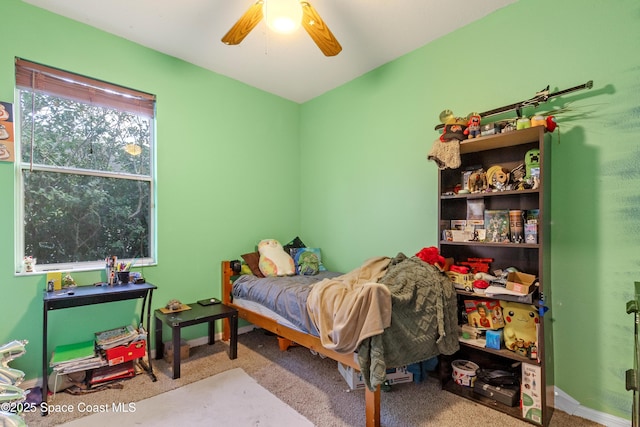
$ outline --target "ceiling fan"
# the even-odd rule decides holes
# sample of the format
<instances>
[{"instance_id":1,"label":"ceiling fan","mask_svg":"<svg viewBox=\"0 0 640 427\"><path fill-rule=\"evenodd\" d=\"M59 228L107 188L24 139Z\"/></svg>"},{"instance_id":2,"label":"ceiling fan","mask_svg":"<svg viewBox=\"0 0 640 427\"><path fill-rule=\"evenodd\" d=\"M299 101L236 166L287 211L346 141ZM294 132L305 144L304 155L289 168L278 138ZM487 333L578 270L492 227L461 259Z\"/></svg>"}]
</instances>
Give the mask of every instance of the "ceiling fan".
<instances>
[{"instance_id":1,"label":"ceiling fan","mask_svg":"<svg viewBox=\"0 0 640 427\"><path fill-rule=\"evenodd\" d=\"M302 17L301 24L309 35L324 54L326 56L336 56L342 49L342 47L314 8L306 1L300 1L299 4L302 10ZM263 10L265 3L272 0L257 0L240 18L224 36L221 41L228 45L235 45L240 44L243 40L263 18L265 14Z\"/></svg>"}]
</instances>

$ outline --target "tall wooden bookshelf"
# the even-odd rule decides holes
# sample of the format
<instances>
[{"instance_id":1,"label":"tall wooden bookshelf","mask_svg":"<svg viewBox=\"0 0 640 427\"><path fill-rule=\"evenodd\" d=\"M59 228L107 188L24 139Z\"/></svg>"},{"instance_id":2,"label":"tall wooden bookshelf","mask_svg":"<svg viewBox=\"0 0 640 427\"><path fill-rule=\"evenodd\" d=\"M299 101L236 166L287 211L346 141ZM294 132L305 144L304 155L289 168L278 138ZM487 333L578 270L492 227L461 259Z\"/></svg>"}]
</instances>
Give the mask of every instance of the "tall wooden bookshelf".
<instances>
[{"instance_id":1,"label":"tall wooden bookshelf","mask_svg":"<svg viewBox=\"0 0 640 427\"><path fill-rule=\"evenodd\" d=\"M439 199L438 206L439 226L452 220L467 219L467 202L482 199L485 210L539 210L538 234L536 243L489 243L482 241L471 241L457 242L445 240L440 232L439 250L442 256L463 262L468 258L492 258L491 270L515 267L520 271L537 276L539 286L532 298L532 304L538 308L551 306L549 228L549 214L550 162L549 141L542 126L467 140L460 143L461 167L457 169L444 169L439 171ZM537 360L522 356L505 348L498 350L480 347L461 342L460 351L451 356L440 358L440 379L444 389L533 424L548 426L552 414L554 403L554 379L551 316L541 308L538 342L538 355ZM513 369L520 364L537 369L541 374L540 395L541 404L539 411L530 411L525 415L520 405L509 406L476 393L472 387L461 386L453 381L451 363L455 359L469 360L484 368L504 366ZM463 171L479 166L485 170L497 164L511 170L524 163L526 153L533 149L539 149L540 183L536 189L514 190L460 194L452 191L462 180ZM487 298L473 292L458 289L460 313L464 310L463 299ZM460 323L464 322L461 314Z\"/></svg>"}]
</instances>

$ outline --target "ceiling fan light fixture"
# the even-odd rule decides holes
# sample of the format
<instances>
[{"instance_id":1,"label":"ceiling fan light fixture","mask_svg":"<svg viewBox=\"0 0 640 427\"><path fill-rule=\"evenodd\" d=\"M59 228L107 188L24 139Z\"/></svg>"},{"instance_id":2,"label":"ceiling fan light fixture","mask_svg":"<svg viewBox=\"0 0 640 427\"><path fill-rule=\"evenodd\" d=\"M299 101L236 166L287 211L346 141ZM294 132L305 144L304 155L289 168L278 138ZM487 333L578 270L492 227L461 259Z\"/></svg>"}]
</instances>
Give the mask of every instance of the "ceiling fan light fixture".
<instances>
[{"instance_id":1,"label":"ceiling fan light fixture","mask_svg":"<svg viewBox=\"0 0 640 427\"><path fill-rule=\"evenodd\" d=\"M265 0L263 6L263 11L267 25L272 31L283 34L289 34L295 31L301 26L302 16L302 9L298 0Z\"/></svg>"}]
</instances>

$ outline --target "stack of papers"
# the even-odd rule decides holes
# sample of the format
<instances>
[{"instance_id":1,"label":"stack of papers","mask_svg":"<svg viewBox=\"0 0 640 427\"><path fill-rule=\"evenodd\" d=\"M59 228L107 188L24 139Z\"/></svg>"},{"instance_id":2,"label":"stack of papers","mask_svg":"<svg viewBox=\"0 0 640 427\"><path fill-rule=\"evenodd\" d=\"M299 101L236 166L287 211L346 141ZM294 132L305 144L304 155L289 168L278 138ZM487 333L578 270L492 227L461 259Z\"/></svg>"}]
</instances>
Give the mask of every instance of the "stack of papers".
<instances>
[{"instance_id":1,"label":"stack of papers","mask_svg":"<svg viewBox=\"0 0 640 427\"><path fill-rule=\"evenodd\" d=\"M49 365L57 372L61 374L65 374L99 367L107 364L103 358L96 354L94 340L89 341L65 345L56 346Z\"/></svg>"},{"instance_id":2,"label":"stack of papers","mask_svg":"<svg viewBox=\"0 0 640 427\"><path fill-rule=\"evenodd\" d=\"M146 332L141 339L141 334L133 326L129 325L97 333L96 334L96 344L99 349L104 350L110 349L122 345L126 345L133 341L146 338Z\"/></svg>"}]
</instances>

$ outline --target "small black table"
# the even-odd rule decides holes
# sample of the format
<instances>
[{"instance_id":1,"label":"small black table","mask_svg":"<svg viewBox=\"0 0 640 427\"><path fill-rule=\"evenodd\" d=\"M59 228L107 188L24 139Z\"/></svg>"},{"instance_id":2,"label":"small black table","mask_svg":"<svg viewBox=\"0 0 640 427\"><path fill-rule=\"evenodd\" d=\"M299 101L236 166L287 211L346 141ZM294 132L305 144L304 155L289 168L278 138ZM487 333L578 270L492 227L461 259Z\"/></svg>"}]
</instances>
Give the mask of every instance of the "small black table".
<instances>
[{"instance_id":1,"label":"small black table","mask_svg":"<svg viewBox=\"0 0 640 427\"><path fill-rule=\"evenodd\" d=\"M164 345L162 339L162 324L164 323L171 327L173 351L173 379L180 378L180 352L181 328L207 322L208 324L208 344L213 345L215 341L215 321L221 319L228 318L230 321L230 336L229 359L237 359L237 341L238 319L238 311L221 303L212 305L204 306L196 303L187 305L192 309L171 313L163 313L158 309L155 310L155 348L156 350L155 359L162 359L164 352Z\"/></svg>"}]
</instances>

